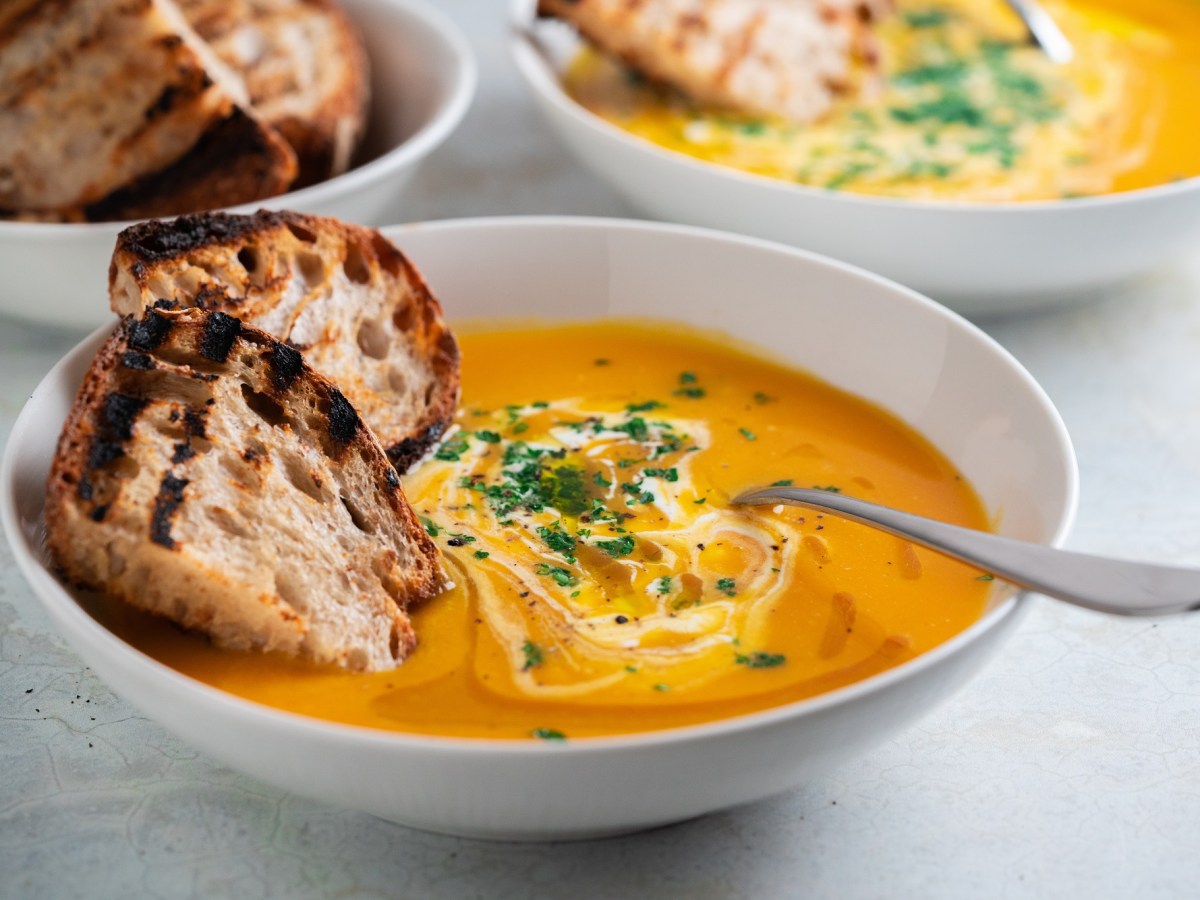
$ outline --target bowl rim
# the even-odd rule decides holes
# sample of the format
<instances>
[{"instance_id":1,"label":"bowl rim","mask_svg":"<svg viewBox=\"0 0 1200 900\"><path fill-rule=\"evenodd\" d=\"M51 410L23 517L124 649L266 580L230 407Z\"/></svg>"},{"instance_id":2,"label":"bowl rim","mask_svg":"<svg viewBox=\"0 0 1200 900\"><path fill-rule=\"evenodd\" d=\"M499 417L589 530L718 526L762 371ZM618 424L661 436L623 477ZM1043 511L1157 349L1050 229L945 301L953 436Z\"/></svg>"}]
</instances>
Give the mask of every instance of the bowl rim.
<instances>
[{"instance_id":1,"label":"bowl rim","mask_svg":"<svg viewBox=\"0 0 1200 900\"><path fill-rule=\"evenodd\" d=\"M0 521L17 565L38 600L60 628L64 620L75 633L65 631L70 644L77 635L98 643L121 670L159 679L165 689L186 703L191 698L210 709L223 708L223 714L284 730L300 739L333 741L360 749L383 748L401 752L436 752L464 757L520 758L535 753L591 754L646 749L730 737L809 717L835 706L881 692L963 650L978 637L1026 610L1031 600L1027 592L1013 591L967 628L923 654L876 675L824 693L761 710L695 724L654 731L571 738L564 741L452 737L402 732L331 721L283 710L234 695L183 674L121 639L86 612L28 546L17 506L15 476L18 453L33 425L35 405L40 395L104 337L113 325L105 324L86 336L61 358L39 382L14 423L0 465ZM1041 407L1057 439L1065 481L1065 501L1048 544L1061 547L1073 526L1078 504L1078 465L1066 426L1049 397L1024 366L998 342L967 319L911 289L853 265L776 242L706 228L629 219L575 216L499 216L442 220L387 226L380 230L389 238L402 244L404 234L416 231L441 232L521 228L565 229L680 236L735 244L805 260L871 283L927 315L937 316L1001 357Z\"/></svg>"},{"instance_id":2,"label":"bowl rim","mask_svg":"<svg viewBox=\"0 0 1200 900\"><path fill-rule=\"evenodd\" d=\"M445 140L457 127L468 111L476 90L478 78L477 64L468 42L457 26L442 10L426 0L369 0L373 4L386 6L425 25L435 33L452 65L446 96L430 118L405 139L374 158L337 175L300 189L233 206L192 212L248 213L264 207L280 209L319 204L342 194L376 182L419 161ZM124 229L145 219L132 219L77 223L0 220L0 241L23 235L79 237L88 234Z\"/></svg>"},{"instance_id":3,"label":"bowl rim","mask_svg":"<svg viewBox=\"0 0 1200 900\"><path fill-rule=\"evenodd\" d=\"M1012 215L1022 213L1056 214L1170 198L1182 194L1200 193L1200 174L1157 185L1067 199L992 201L889 197L829 189L791 182L699 159L664 147L614 125L572 99L563 88L560 78L533 33L537 0L509 0L510 56L529 87L558 112L603 140L618 143L631 150L669 163L673 162L701 177L708 177L753 189L778 191L782 196L837 201L870 209L891 210L918 209L923 211L975 215Z\"/></svg>"}]
</instances>

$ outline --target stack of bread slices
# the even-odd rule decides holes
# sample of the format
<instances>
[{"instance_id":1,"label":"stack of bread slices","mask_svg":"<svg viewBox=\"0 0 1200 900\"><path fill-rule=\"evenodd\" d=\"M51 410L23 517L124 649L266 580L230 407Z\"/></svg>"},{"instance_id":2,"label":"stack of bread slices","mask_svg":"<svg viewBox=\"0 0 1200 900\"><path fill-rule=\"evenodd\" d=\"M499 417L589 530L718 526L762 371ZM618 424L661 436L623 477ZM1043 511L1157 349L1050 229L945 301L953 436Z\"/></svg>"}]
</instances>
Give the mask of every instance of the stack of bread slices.
<instances>
[{"instance_id":1,"label":"stack of bread slices","mask_svg":"<svg viewBox=\"0 0 1200 900\"><path fill-rule=\"evenodd\" d=\"M416 646L407 609L446 588L437 550L404 497L398 475L435 444L454 414L459 384L457 345L437 302L409 261L378 232L328 219L286 212L260 212L249 217L214 213L139 224L121 233L110 269L110 303L123 318L95 357L65 424L49 476L45 512L50 552L64 579L205 632L220 646L282 651L358 671L393 668Z\"/></svg>"},{"instance_id":2,"label":"stack of bread slices","mask_svg":"<svg viewBox=\"0 0 1200 900\"><path fill-rule=\"evenodd\" d=\"M369 87L366 55L350 20L329 0L8 0L0 5L0 216L49 221L105 221L169 215L252 202L338 174L346 169L365 129Z\"/></svg>"}]
</instances>

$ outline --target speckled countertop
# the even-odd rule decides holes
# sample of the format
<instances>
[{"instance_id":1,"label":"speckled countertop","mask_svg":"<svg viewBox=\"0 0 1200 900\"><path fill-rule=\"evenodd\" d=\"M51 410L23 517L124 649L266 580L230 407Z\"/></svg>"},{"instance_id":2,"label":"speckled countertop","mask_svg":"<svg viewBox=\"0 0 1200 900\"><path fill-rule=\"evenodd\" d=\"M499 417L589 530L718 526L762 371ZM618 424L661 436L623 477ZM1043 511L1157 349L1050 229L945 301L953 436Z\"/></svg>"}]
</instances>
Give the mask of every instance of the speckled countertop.
<instances>
[{"instance_id":1,"label":"speckled countertop","mask_svg":"<svg viewBox=\"0 0 1200 900\"><path fill-rule=\"evenodd\" d=\"M883 747L822 780L773 800L645 834L598 842L552 845L487 844L426 834L299 798L237 774L184 745L115 697L67 649L0 545L0 898L119 897L756 897L1047 897L1180 898L1200 895L1200 616L1159 622L1111 619L1040 600L1001 657L952 701ZM1083 491L1072 548L1200 566L1200 253L1129 286L1070 309L984 324L1041 382L1066 419L1079 455ZM501 5L489 0L444 1L474 45L482 75L478 99L462 128L420 172L396 221L514 213L634 214L561 151L534 111L506 57ZM0 318L0 446L33 385L79 337Z\"/></svg>"}]
</instances>

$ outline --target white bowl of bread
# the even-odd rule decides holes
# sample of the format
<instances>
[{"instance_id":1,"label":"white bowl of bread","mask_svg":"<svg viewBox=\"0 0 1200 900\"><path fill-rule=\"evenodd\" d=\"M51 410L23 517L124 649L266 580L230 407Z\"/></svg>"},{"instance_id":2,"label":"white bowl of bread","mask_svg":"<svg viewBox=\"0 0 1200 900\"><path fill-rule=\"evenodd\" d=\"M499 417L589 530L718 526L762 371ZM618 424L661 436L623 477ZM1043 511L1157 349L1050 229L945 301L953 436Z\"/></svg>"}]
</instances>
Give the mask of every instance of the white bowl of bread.
<instances>
[{"instance_id":1,"label":"white bowl of bread","mask_svg":"<svg viewBox=\"0 0 1200 900\"><path fill-rule=\"evenodd\" d=\"M752 103L776 87L768 67L793 58L797 67L784 71L779 88L806 110L827 108L831 87L844 80L845 71L823 72L821 54L779 53L768 26L754 32L753 16L804 17L811 8L823 12L825 27L836 32L848 9L863 9L863 18L851 17L843 35L833 34L826 46L843 48L857 37L872 8L886 10L896 4L831 2L809 4L667 3L632 11L608 0L541 0L541 10L566 21L538 17L539 0L513 0L512 58L548 123L576 157L638 209L654 217L777 240L850 262L915 288L969 316L1003 314L1093 297L1102 289L1129 280L1187 250L1200 235L1200 178L1166 174L1155 186L1061 199L1003 201L958 199L942 194L911 198L860 193L767 176L698 158L621 127L589 110L566 90L565 81L585 45L574 25L599 42L601 54L609 51L651 76L687 88L708 103L730 107L750 96L736 112L754 115L780 107ZM913 14L948 15L936 5L900 4ZM736 32L744 26L750 35L751 49L739 44ZM721 16L734 32L721 46ZM914 73L933 82L936 65ZM827 158L849 160L851 150ZM723 78L723 70L746 76ZM1146 122L1158 113L1145 111Z\"/></svg>"},{"instance_id":2,"label":"white bowl of bread","mask_svg":"<svg viewBox=\"0 0 1200 900\"><path fill-rule=\"evenodd\" d=\"M139 226L124 235L113 262L111 303L129 316L83 341L42 381L14 426L0 473L0 513L17 562L54 622L89 666L134 706L216 759L287 790L425 829L487 838L568 839L616 833L672 822L770 795L819 775L879 742L962 686L1005 641L1026 608L1020 597L997 589L977 622L925 654L847 687L746 715L647 733L560 740L434 736L339 724L252 703L183 674L109 631L71 582L101 587L112 598L166 615L240 654L268 648L344 668L400 673L416 640L409 615L417 604L438 604L445 576L430 534L416 522L392 465L415 466L443 432L458 392L456 346L432 289L451 320L568 321L637 316L718 331L889 410L925 435L971 480L1000 532L1052 544L1063 541L1075 504L1075 462L1061 421L1040 388L1003 349L962 319L907 289L833 261L765 242L676 226L588 219L516 218L391 227L382 234L290 213L262 213L253 218L196 217Z\"/></svg>"},{"instance_id":3,"label":"white bowl of bread","mask_svg":"<svg viewBox=\"0 0 1200 900\"><path fill-rule=\"evenodd\" d=\"M21 19L22 3L8 11L16 31L0 69L6 104L0 120L0 264L8 274L0 311L43 323L94 328L106 314L79 289L105 270L117 234L130 220L217 208L291 208L368 223L397 219L397 199L421 161L453 131L471 103L475 67L466 41L444 15L423 0L320 0L220 3L203 0L161 0L134 6L109 1L64 8L48 7ZM49 56L56 47L69 47L90 29L120 37L83 43L80 50ZM45 58L63 59L60 70L47 72Z\"/></svg>"}]
</instances>

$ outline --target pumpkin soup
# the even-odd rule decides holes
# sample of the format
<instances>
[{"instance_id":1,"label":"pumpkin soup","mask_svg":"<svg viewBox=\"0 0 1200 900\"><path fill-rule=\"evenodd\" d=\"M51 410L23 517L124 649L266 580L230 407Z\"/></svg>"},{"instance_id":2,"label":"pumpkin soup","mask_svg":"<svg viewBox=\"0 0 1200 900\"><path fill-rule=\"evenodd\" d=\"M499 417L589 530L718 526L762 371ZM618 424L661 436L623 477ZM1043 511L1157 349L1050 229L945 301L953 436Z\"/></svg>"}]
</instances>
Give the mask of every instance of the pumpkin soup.
<instances>
[{"instance_id":1,"label":"pumpkin soup","mask_svg":"<svg viewBox=\"0 0 1200 900\"><path fill-rule=\"evenodd\" d=\"M699 159L804 185L891 197L999 201L1060 199L1147 187L1200 174L1200 137L1191 120L1200 103L1200 1L1187 0L1047 0L1045 4L1075 47L1075 61L1059 66L1029 44L1021 22L1002 0L899 0L896 13L876 25L882 75L862 71L858 88L838 99L830 113L810 125L754 118L698 107L677 93L644 83L618 64L588 49L568 69L564 82L569 93L585 107L635 135Z\"/></svg>"},{"instance_id":2,"label":"pumpkin soup","mask_svg":"<svg viewBox=\"0 0 1200 900\"><path fill-rule=\"evenodd\" d=\"M667 728L766 708L852 683L927 651L979 618L992 586L982 573L871 529L797 508L730 507L728 499L747 488L778 481L844 492L971 527L987 526L980 501L945 458L913 431L881 410L800 373L762 360L708 337L628 321L508 330L462 329L463 395L456 425L433 455L404 478L404 490L442 551L456 587L413 612L420 646L399 669L367 675L322 668L277 655L228 652L122 606L100 606L98 616L141 649L194 677L249 699L321 718L406 732L460 736L556 739Z\"/></svg>"}]
</instances>

